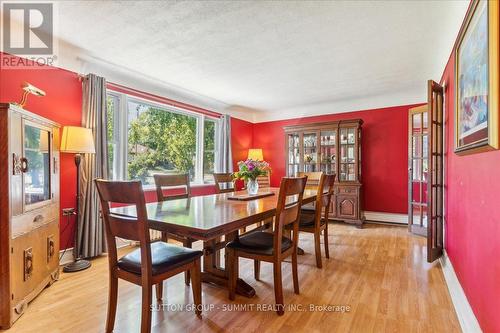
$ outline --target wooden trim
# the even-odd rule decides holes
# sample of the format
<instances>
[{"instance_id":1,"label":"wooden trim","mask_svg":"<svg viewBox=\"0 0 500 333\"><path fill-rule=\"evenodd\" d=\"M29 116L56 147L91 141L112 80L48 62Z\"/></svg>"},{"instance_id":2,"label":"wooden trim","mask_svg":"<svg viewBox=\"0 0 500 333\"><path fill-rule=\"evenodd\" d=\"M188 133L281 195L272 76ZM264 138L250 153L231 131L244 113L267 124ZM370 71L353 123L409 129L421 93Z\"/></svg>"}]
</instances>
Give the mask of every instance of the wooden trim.
<instances>
[{"instance_id":1,"label":"wooden trim","mask_svg":"<svg viewBox=\"0 0 500 333\"><path fill-rule=\"evenodd\" d=\"M444 249L443 255L439 260L450 295L453 304L461 327L463 332L482 332L481 328L468 301L467 297L462 287L451 262L445 250Z\"/></svg>"},{"instance_id":2,"label":"wooden trim","mask_svg":"<svg viewBox=\"0 0 500 333\"><path fill-rule=\"evenodd\" d=\"M409 216L405 214L389 213L384 212L368 211L364 211L364 216L367 221L382 222L390 223L403 224L405 225L408 224Z\"/></svg>"}]
</instances>

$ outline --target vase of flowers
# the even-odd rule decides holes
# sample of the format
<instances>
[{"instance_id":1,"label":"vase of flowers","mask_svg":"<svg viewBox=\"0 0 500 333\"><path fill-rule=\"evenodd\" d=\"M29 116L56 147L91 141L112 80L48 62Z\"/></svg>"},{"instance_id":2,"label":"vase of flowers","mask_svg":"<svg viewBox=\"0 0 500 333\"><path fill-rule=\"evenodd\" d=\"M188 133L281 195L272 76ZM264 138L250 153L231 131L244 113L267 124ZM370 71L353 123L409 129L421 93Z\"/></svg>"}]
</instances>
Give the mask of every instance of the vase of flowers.
<instances>
[{"instance_id":1,"label":"vase of flowers","mask_svg":"<svg viewBox=\"0 0 500 333\"><path fill-rule=\"evenodd\" d=\"M248 160L238 162L238 167L239 171L233 174L234 179L239 179L245 181L246 188L249 195L257 195L259 187L257 180L258 176L266 176L271 170L268 163L264 161L259 161L250 159L246 159Z\"/></svg>"}]
</instances>

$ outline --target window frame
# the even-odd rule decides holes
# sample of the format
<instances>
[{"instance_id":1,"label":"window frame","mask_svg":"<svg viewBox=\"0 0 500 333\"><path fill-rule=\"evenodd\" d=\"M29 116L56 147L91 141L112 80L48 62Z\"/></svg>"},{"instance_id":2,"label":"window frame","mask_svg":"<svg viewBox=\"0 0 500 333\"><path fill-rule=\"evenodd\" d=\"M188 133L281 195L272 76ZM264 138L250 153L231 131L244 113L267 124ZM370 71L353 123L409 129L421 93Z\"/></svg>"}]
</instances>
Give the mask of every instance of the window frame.
<instances>
[{"instance_id":1,"label":"window frame","mask_svg":"<svg viewBox=\"0 0 500 333\"><path fill-rule=\"evenodd\" d=\"M165 111L181 115L192 117L196 119L196 153L194 169L195 175L193 180L190 184L195 186L198 185L213 184L213 181L204 181L203 167L204 151L204 124L206 119L215 123L214 154L215 160L218 153L217 148L217 140L220 136L219 118L195 112L178 107L136 96L121 92L116 91L112 89L107 89L107 94L106 99L110 96L119 103L115 106L114 113L113 142L116 146L113 162L113 180L127 180L128 142L128 131L129 127L128 106L129 102L133 102L161 109ZM143 189L154 189L155 186L151 184L144 184Z\"/></svg>"}]
</instances>

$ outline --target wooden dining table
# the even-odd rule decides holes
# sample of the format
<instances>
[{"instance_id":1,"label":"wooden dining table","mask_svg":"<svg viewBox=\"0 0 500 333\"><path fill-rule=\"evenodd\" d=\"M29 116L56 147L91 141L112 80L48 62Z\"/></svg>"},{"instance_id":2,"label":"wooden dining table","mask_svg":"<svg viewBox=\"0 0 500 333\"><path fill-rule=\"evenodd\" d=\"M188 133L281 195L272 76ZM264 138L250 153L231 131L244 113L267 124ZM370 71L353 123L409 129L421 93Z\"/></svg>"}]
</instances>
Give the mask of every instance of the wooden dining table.
<instances>
[{"instance_id":1,"label":"wooden dining table","mask_svg":"<svg viewBox=\"0 0 500 333\"><path fill-rule=\"evenodd\" d=\"M246 192L224 193L158 202L154 202L146 204L149 225L151 229L176 234L198 240L203 241L203 264L202 281L226 287L228 283L227 271L221 266L220 257L220 251L225 248L226 243L236 238L240 229L257 223L273 217L276 211L279 188L267 188L261 192L272 192L273 195L247 201L231 200L230 197L240 195ZM248 297L255 297L255 289L242 279L238 279L236 290L238 294ZM136 217L136 211L135 206L126 206L111 208L111 213L131 217ZM306 188L303 197L303 204L315 202L317 190ZM229 267L226 258L224 267Z\"/></svg>"}]
</instances>

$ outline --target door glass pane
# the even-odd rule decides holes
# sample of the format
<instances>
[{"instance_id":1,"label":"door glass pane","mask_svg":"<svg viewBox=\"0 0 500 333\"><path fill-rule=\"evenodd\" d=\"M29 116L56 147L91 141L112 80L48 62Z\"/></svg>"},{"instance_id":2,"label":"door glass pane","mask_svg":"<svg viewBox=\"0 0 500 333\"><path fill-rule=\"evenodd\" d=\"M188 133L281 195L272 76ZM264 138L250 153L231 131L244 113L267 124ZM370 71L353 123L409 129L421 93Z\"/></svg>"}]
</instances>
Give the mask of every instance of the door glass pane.
<instances>
[{"instance_id":1,"label":"door glass pane","mask_svg":"<svg viewBox=\"0 0 500 333\"><path fill-rule=\"evenodd\" d=\"M35 127L29 125L25 125L24 130L24 156L27 160L27 170L24 174L24 197L25 205L31 205L36 203L45 201L50 199L50 134L48 131Z\"/></svg>"},{"instance_id":2,"label":"door glass pane","mask_svg":"<svg viewBox=\"0 0 500 333\"><path fill-rule=\"evenodd\" d=\"M417 113L412 115L412 129L414 133L416 133L420 132L421 124L421 113Z\"/></svg>"},{"instance_id":3,"label":"door glass pane","mask_svg":"<svg viewBox=\"0 0 500 333\"><path fill-rule=\"evenodd\" d=\"M428 123L428 114L429 113L425 112L423 114L423 132L426 133L427 133Z\"/></svg>"},{"instance_id":4,"label":"door glass pane","mask_svg":"<svg viewBox=\"0 0 500 333\"><path fill-rule=\"evenodd\" d=\"M421 216L421 211L420 206L416 205L412 205L413 224L416 225L421 225L422 221Z\"/></svg>"},{"instance_id":5,"label":"door glass pane","mask_svg":"<svg viewBox=\"0 0 500 333\"><path fill-rule=\"evenodd\" d=\"M295 176L298 171L300 160L300 156L299 135L297 134L291 134L289 135L288 136L288 144L289 150L288 154L289 158L288 163L289 164L288 171L288 175L291 176Z\"/></svg>"},{"instance_id":6,"label":"door glass pane","mask_svg":"<svg viewBox=\"0 0 500 333\"><path fill-rule=\"evenodd\" d=\"M317 154L317 137L316 133L304 133L303 138L304 160L304 172L316 172Z\"/></svg>"},{"instance_id":7,"label":"door glass pane","mask_svg":"<svg viewBox=\"0 0 500 333\"><path fill-rule=\"evenodd\" d=\"M320 156L321 162L320 166L320 171L327 173L336 173L336 131L321 131L320 136Z\"/></svg>"},{"instance_id":8,"label":"door glass pane","mask_svg":"<svg viewBox=\"0 0 500 333\"><path fill-rule=\"evenodd\" d=\"M412 185L412 202L421 202L420 193L420 182L413 182Z\"/></svg>"}]
</instances>

